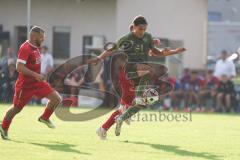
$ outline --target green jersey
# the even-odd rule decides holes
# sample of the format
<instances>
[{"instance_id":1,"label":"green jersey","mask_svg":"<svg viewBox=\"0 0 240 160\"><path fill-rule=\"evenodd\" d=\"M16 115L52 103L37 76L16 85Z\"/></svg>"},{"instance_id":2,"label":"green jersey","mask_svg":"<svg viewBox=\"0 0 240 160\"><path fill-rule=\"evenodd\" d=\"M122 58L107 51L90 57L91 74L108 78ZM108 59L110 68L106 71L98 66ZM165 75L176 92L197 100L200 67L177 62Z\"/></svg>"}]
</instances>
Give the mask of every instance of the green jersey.
<instances>
[{"instance_id":1,"label":"green jersey","mask_svg":"<svg viewBox=\"0 0 240 160\"><path fill-rule=\"evenodd\" d=\"M128 62L140 62L147 61L148 53L151 48L153 48L153 39L150 33L145 32L144 36L141 38L136 37L132 32L128 34L119 39L117 43L118 48L125 48L121 45L127 44L128 46L131 42L132 46L132 47L123 52L128 55Z\"/></svg>"}]
</instances>

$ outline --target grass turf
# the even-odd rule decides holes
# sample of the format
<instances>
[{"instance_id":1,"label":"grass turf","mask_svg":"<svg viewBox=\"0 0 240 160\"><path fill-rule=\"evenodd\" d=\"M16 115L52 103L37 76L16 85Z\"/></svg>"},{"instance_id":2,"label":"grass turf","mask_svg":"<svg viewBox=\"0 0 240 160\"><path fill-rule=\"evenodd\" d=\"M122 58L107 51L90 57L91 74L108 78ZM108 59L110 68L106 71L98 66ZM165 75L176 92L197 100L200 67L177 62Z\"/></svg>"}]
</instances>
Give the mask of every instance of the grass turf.
<instances>
[{"instance_id":1,"label":"grass turf","mask_svg":"<svg viewBox=\"0 0 240 160\"><path fill-rule=\"evenodd\" d=\"M204 114L192 114L192 121L183 122L153 121L142 121L134 122L129 126L124 124L120 138L114 135L114 127L108 131L108 140L102 141L96 136L95 131L110 113L93 120L82 122L67 122L59 120L55 115L52 118L57 127L53 131L37 121L38 116L41 114L44 108L42 107L27 106L20 114L16 116L9 131L10 141L0 141L0 159L3 160L58 160L94 160L98 159L105 160L121 160L125 159L130 160L160 160L158 159L166 160L240 160L240 119L239 115ZM4 104L0 106L0 118L2 119L8 106ZM83 112L87 111L87 109L73 109L74 113ZM142 113L147 114L154 113L153 111L143 111Z\"/></svg>"}]
</instances>

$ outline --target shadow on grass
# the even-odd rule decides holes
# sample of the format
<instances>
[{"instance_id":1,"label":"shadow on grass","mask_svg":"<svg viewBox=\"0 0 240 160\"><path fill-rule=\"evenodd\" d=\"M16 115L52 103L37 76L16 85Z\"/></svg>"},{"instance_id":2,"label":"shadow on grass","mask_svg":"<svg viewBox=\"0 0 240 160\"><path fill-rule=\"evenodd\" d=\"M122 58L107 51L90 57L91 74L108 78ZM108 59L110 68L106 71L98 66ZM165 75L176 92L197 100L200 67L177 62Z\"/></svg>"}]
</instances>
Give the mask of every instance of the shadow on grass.
<instances>
[{"instance_id":1,"label":"shadow on grass","mask_svg":"<svg viewBox=\"0 0 240 160\"><path fill-rule=\"evenodd\" d=\"M74 147L78 146L76 145L70 144L58 142L51 142L47 144L41 143L32 143L17 141L13 140L9 140L9 141L19 143L24 143L38 146L48 148L46 149L52 150L64 152L68 152L80 154L91 155L91 154L86 152L82 152L78 150L73 148Z\"/></svg>"},{"instance_id":2,"label":"shadow on grass","mask_svg":"<svg viewBox=\"0 0 240 160\"><path fill-rule=\"evenodd\" d=\"M222 160L219 158L221 157L210 153L204 152L194 152L181 149L177 146L167 145L155 144L142 142L126 141L120 141L126 143L142 145L146 145L150 146L155 149L161 150L167 152L173 153L180 156L186 156L190 157L203 158L209 160Z\"/></svg>"}]
</instances>

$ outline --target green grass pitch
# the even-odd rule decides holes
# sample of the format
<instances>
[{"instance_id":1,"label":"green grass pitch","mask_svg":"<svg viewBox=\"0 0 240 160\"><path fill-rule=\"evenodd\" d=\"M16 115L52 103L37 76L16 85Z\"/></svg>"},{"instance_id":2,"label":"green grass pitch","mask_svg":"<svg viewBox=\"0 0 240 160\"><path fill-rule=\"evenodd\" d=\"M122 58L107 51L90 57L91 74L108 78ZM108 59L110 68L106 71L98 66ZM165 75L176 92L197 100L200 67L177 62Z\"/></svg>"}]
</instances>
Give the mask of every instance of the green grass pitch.
<instances>
[{"instance_id":1,"label":"green grass pitch","mask_svg":"<svg viewBox=\"0 0 240 160\"><path fill-rule=\"evenodd\" d=\"M54 114L52 118L57 128L53 130L38 122L37 119L44 109L43 107L26 106L20 114L15 117L9 132L10 141L6 141L0 140L0 160L94 160L98 159L103 160L240 160L240 119L239 115L209 114L192 114L192 121L184 122L148 122L144 121L134 122L129 126L124 124L120 138L114 135L114 127L109 130L108 137L106 141L99 140L95 133L96 130L107 117L110 113L99 118L84 122L67 122L59 120ZM0 120L9 106L2 104L0 107ZM88 109L73 109L74 113L83 112ZM152 111L143 111L144 114L155 113Z\"/></svg>"}]
</instances>

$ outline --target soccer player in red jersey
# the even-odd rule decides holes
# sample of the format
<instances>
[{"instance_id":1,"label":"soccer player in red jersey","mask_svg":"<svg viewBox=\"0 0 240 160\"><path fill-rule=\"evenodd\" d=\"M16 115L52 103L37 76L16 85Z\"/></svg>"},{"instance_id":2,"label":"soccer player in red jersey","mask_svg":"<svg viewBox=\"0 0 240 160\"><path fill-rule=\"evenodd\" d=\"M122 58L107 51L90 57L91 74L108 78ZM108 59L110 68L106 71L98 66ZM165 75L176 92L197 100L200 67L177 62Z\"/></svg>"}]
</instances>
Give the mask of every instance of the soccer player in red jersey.
<instances>
[{"instance_id":1,"label":"soccer player in red jersey","mask_svg":"<svg viewBox=\"0 0 240 160\"><path fill-rule=\"evenodd\" d=\"M41 60L40 53L40 49L41 45L44 40L44 30L37 26L34 26L29 33L29 40L23 43L20 48L18 53L18 57L16 67L19 74L18 78L15 85L15 90L12 107L7 111L2 123L0 126L1 137L4 139L8 139L8 130L13 118L20 112L23 108L30 100L34 96L41 98L45 97L49 100L46 106L45 110L38 120L46 125L50 128L55 128L54 124L49 120L50 116L51 116L55 109L61 101L61 98L58 92L53 89L45 80L45 76L40 74Z\"/></svg>"}]
</instances>

